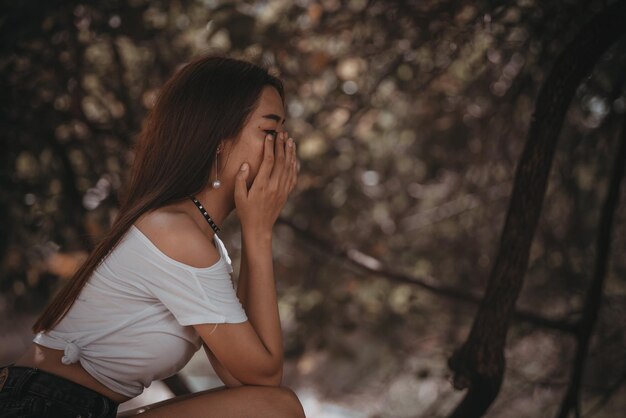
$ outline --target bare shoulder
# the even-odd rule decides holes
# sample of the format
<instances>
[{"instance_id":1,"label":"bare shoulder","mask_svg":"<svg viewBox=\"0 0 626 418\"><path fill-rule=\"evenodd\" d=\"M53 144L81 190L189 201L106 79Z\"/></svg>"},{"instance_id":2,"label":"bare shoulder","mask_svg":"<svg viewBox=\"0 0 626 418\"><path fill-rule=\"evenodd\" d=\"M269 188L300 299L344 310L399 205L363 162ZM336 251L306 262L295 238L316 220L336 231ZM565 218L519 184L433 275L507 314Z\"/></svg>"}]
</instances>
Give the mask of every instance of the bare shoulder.
<instances>
[{"instance_id":1,"label":"bare shoulder","mask_svg":"<svg viewBox=\"0 0 626 418\"><path fill-rule=\"evenodd\" d=\"M212 237L207 236L197 225L193 219L185 212L171 209L159 208L141 216L134 224L158 249L170 258L195 268L204 268L209 267L216 263L220 257L219 253L213 242Z\"/></svg>"}]
</instances>

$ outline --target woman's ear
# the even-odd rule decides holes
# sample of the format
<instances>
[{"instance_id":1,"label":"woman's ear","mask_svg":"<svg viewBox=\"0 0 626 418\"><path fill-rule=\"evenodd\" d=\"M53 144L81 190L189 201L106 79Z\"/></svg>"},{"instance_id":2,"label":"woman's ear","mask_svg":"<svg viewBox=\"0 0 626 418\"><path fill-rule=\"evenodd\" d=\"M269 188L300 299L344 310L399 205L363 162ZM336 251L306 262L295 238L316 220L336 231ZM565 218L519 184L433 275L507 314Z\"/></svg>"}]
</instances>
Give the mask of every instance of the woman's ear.
<instances>
[{"instance_id":1,"label":"woman's ear","mask_svg":"<svg viewBox=\"0 0 626 418\"><path fill-rule=\"evenodd\" d=\"M236 141L232 138L223 138L225 139L221 139L218 143L218 146L216 150L217 153L223 153L228 150L234 145L232 144Z\"/></svg>"}]
</instances>

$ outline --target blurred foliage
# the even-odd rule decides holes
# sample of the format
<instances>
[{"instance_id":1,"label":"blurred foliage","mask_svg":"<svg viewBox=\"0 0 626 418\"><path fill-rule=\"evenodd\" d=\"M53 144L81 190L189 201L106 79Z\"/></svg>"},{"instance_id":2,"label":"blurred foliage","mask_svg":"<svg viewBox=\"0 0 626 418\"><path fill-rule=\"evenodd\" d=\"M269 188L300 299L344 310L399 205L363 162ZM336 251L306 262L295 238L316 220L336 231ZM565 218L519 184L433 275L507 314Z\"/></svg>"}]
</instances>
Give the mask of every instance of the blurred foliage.
<instances>
[{"instance_id":1,"label":"blurred foliage","mask_svg":"<svg viewBox=\"0 0 626 418\"><path fill-rule=\"evenodd\" d=\"M133 156L132 147L143 119L163 83L179 65L201 53L222 53L266 64L286 82L288 130L298 143L302 166L297 190L282 214L300 229L339 248L353 250L366 262L434 283L473 292L483 291L506 212L515 166L525 140L537 92L557 53L589 17L603 6L602 1L452 1L282 0L248 1L202 0L144 1L31 1L3 2L0 26L1 115L0 230L0 313L38 312L96 242L116 214L117 194ZM312 240L298 238L287 224L276 226L276 271L287 356L297 361L298 378L318 385L325 397L379 391L392 414L440 413L453 404L455 394L446 380L445 356L466 333L476 306L442 298L418 286L401 283L354 268ZM547 317L577 318L590 277L599 207L605 194L609 165L626 99L623 91L614 91L626 67L624 39L611 49L576 94L562 132L519 306ZM507 416L510 404L531 415L552 411L569 370L570 336L516 323L509 334L510 361L507 379L491 416ZM623 195L614 226L610 271L584 388L584 402L593 402L624 374L626 278L626 214ZM235 262L239 253L239 231L232 217L222 230ZM419 382L418 406L406 400L405 392Z\"/></svg>"}]
</instances>

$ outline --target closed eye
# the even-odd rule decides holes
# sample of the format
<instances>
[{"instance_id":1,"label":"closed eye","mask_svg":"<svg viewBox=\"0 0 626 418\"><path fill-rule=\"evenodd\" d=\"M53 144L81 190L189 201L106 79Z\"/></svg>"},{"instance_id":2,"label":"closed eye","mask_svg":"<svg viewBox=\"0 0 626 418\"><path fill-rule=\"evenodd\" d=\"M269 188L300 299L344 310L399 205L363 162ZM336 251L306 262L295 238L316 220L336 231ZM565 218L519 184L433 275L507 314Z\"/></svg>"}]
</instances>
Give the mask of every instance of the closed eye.
<instances>
[{"instance_id":1,"label":"closed eye","mask_svg":"<svg viewBox=\"0 0 626 418\"><path fill-rule=\"evenodd\" d=\"M277 131L275 130L262 130L265 132L269 134L273 134L272 135L274 138L275 140L277 133Z\"/></svg>"}]
</instances>

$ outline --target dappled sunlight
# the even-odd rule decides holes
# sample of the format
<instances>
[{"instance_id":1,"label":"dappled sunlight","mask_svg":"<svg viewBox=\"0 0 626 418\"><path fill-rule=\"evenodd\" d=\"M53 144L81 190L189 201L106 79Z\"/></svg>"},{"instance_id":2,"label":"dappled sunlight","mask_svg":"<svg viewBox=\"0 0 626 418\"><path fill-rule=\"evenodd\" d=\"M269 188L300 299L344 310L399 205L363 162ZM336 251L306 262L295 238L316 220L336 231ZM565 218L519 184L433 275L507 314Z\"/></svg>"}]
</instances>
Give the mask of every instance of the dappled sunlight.
<instances>
[{"instance_id":1,"label":"dappled sunlight","mask_svg":"<svg viewBox=\"0 0 626 418\"><path fill-rule=\"evenodd\" d=\"M285 352L285 384L297 392L309 417L442 417L448 415L465 394L453 388L448 359L467 337L500 250L524 253L500 241L513 191L516 173L536 112L538 94L559 55L586 21L613 2L544 2L525 0L510 2L279 0L255 1L189 0L170 2L36 2L37 13L17 5L2 27L3 114L2 227L0 231L0 316L23 319L1 324L3 364L12 360L31 332L22 320L36 314L71 277L109 229L117 214L139 133L167 77L201 54L223 54L261 64L285 82L286 129L296 141L300 168L297 185L274 228L274 265ZM567 103L523 282L508 329L505 382L488 415L494 418L554 416L571 376L575 337L568 325L582 316L594 269L598 223L626 110L623 79L625 56L623 39L606 52ZM595 418L612 417L625 407L623 373L625 284L626 214L623 195L610 228L613 232L601 305L580 391L582 414L601 403ZM222 385L201 349L179 373L192 392ZM232 256L235 283L239 273L241 231L235 215L221 225L224 242ZM119 412L173 397L173 392L164 381L156 381L142 395L122 405ZM555 127L548 121L538 129L546 131Z\"/></svg>"}]
</instances>

